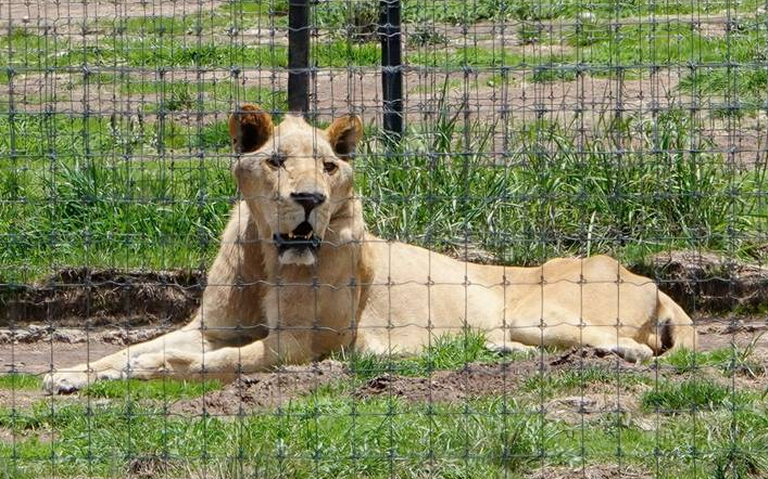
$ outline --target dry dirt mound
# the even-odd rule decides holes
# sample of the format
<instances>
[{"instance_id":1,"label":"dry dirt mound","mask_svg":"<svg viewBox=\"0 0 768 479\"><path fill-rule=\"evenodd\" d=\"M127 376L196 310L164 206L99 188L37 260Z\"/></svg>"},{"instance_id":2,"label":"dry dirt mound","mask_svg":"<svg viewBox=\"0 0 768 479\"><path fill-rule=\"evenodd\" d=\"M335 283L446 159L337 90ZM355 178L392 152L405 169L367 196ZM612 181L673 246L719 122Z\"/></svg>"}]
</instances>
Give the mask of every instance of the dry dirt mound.
<instances>
[{"instance_id":1,"label":"dry dirt mound","mask_svg":"<svg viewBox=\"0 0 768 479\"><path fill-rule=\"evenodd\" d=\"M760 310L768 304L768 267L762 264L750 263L709 252L690 250L682 250L656 254L652 259L651 264L644 268L639 268L639 272L660 281L660 288L669 294L687 311L731 311L737 307L742 311Z\"/></svg>"},{"instance_id":2,"label":"dry dirt mound","mask_svg":"<svg viewBox=\"0 0 768 479\"><path fill-rule=\"evenodd\" d=\"M210 393L200 398L176 402L171 408L171 412L186 415L196 415L203 414L229 416L240 414L248 414L251 410L275 407L282 405L294 398L312 393L320 387L348 378L348 372L344 364L334 360L326 360L308 365L283 367L274 372L247 375L227 386L223 390Z\"/></svg>"},{"instance_id":3,"label":"dry dirt mound","mask_svg":"<svg viewBox=\"0 0 768 479\"><path fill-rule=\"evenodd\" d=\"M71 323L82 327L86 317L93 326L116 322L136 324L167 322L175 323L187 321L198 304L204 285L205 275L198 271L125 272L113 270L95 270L81 268L63 270L40 284L32 285L0 285L0 326L38 322L55 322L57 326Z\"/></svg>"},{"instance_id":4,"label":"dry dirt mound","mask_svg":"<svg viewBox=\"0 0 768 479\"><path fill-rule=\"evenodd\" d=\"M200 271L125 271L81 268L63 270L37 285L0 284L0 327L38 323L54 324L58 327L69 325L83 326L85 317L92 326L121 324L134 326L159 323L172 324L185 322L198 306L205 284L205 273ZM668 293L688 311L730 311L738 307L741 312L758 311L768 306L768 266L737 261L712 253L683 250L658 254L647 264L633 269L659 281L661 289ZM492 263L493 259L486 253L475 248L458 250L454 249L455 256L483 263Z\"/></svg>"},{"instance_id":5,"label":"dry dirt mound","mask_svg":"<svg viewBox=\"0 0 768 479\"><path fill-rule=\"evenodd\" d=\"M537 374L546 374L554 371L577 370L584 368L601 369L616 372L631 370L638 371L649 371L647 367L637 366L627 363L614 354L589 348L575 348L555 357L543 356L531 360L494 364L469 364L463 369L451 371L436 371L429 377L409 377L386 374L372 379L358 389L354 394L358 398L368 398L376 396L388 396L397 397L416 402L451 402L468 398L495 395L516 394L521 382Z\"/></svg>"},{"instance_id":6,"label":"dry dirt mound","mask_svg":"<svg viewBox=\"0 0 768 479\"><path fill-rule=\"evenodd\" d=\"M437 371L429 377L407 377L387 374L371 379L354 393L355 397L363 399L378 396L387 396L398 397L417 402L451 402L471 397L491 395L513 394L520 379L536 368L529 362L521 363L488 365L480 364L470 364L458 371Z\"/></svg>"}]
</instances>

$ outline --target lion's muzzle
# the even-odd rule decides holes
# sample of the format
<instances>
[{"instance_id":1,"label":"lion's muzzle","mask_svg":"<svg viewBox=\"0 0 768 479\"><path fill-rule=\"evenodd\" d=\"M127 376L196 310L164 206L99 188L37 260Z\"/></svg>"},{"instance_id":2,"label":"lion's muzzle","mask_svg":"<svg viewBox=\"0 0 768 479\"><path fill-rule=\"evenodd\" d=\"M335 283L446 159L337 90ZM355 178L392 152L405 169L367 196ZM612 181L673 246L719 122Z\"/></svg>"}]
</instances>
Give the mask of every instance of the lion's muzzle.
<instances>
[{"instance_id":1,"label":"lion's muzzle","mask_svg":"<svg viewBox=\"0 0 768 479\"><path fill-rule=\"evenodd\" d=\"M286 264L302 264L306 265L315 264L317 253L323 239L316 235L312 226L308 221L302 221L292 232L285 234L273 234L273 240L278 250L278 257L281 263Z\"/></svg>"}]
</instances>

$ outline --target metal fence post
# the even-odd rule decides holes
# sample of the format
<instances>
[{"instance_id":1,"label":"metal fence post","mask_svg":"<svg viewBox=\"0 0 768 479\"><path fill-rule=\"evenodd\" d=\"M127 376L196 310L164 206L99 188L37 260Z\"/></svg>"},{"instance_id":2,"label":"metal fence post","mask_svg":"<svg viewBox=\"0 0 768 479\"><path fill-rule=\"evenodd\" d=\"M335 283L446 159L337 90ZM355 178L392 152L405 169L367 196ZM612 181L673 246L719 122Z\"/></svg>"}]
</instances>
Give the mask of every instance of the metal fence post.
<instances>
[{"instance_id":1,"label":"metal fence post","mask_svg":"<svg viewBox=\"0 0 768 479\"><path fill-rule=\"evenodd\" d=\"M402 64L401 59L401 41L402 37L400 20L401 12L400 0L381 0L380 31L382 59L383 120L383 126L386 133L393 139L399 139L403 132Z\"/></svg>"},{"instance_id":2,"label":"metal fence post","mask_svg":"<svg viewBox=\"0 0 768 479\"><path fill-rule=\"evenodd\" d=\"M289 111L306 114L309 108L309 80L310 76L309 65L310 38L309 17L309 0L289 0L288 65L289 70L288 85L288 103Z\"/></svg>"}]
</instances>

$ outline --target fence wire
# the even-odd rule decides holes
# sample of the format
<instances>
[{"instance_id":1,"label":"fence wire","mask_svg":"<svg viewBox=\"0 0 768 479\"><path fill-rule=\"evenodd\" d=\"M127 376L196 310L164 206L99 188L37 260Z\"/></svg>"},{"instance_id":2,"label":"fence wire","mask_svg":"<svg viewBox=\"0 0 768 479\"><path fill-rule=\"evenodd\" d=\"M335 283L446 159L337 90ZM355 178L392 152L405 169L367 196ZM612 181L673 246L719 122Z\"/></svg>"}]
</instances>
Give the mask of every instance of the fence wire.
<instances>
[{"instance_id":1,"label":"fence wire","mask_svg":"<svg viewBox=\"0 0 768 479\"><path fill-rule=\"evenodd\" d=\"M768 177L768 3L764 0L579 1L575 0L55 0L0 0L0 478L138 477L755 478L768 476Z\"/></svg>"}]
</instances>

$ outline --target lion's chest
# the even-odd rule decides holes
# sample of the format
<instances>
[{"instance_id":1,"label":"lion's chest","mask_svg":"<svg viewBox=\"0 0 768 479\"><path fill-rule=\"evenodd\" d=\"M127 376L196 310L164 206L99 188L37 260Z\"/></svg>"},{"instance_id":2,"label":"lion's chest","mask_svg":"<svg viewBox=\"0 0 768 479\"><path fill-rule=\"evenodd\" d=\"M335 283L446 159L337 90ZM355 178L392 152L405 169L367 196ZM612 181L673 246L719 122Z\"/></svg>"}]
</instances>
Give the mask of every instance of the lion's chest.
<instances>
[{"instance_id":1,"label":"lion's chest","mask_svg":"<svg viewBox=\"0 0 768 479\"><path fill-rule=\"evenodd\" d=\"M269 289L263 304L264 311L270 330L283 329L298 334L311 334L314 349L320 351L328 351L350 344L352 340L356 313L359 303L359 288L352 279L343 280L335 277L332 282L328 278L318 277L307 281L305 277L302 281L284 278Z\"/></svg>"}]
</instances>

